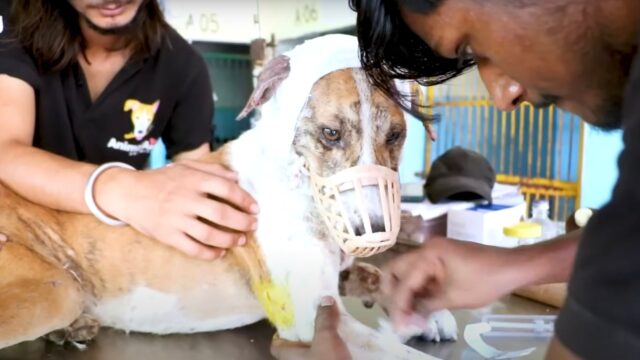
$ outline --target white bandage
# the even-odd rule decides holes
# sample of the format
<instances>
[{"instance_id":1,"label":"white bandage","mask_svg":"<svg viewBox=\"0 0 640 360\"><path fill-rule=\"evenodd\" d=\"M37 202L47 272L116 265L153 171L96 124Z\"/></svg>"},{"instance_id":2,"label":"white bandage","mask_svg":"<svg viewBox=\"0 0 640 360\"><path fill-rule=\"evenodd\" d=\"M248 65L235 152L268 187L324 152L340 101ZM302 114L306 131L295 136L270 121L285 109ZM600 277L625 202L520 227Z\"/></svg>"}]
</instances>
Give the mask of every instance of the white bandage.
<instances>
[{"instance_id":1,"label":"white bandage","mask_svg":"<svg viewBox=\"0 0 640 360\"><path fill-rule=\"evenodd\" d=\"M135 170L135 168L125 163L117 162L109 162L100 166L93 171L85 187L84 198L85 203L90 212L99 220L105 224L116 227L128 225L127 224L119 220L110 217L100 210L95 201L94 196L94 188L97 178L105 171L112 168L122 168L131 170Z\"/></svg>"}]
</instances>

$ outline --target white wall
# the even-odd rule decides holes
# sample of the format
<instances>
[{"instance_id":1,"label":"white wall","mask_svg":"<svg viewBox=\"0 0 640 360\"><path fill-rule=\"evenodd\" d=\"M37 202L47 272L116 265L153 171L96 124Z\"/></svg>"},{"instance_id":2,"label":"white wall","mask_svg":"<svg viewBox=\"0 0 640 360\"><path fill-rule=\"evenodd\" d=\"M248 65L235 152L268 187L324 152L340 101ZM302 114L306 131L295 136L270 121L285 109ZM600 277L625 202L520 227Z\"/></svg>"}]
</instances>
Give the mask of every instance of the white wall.
<instances>
[{"instance_id":1,"label":"white wall","mask_svg":"<svg viewBox=\"0 0 640 360\"><path fill-rule=\"evenodd\" d=\"M165 14L169 22L182 36L191 41L231 42L232 43L248 43L259 36L259 25L256 19L258 10L256 1L248 0L211 0L207 1L199 0L165 0Z\"/></svg>"},{"instance_id":2,"label":"white wall","mask_svg":"<svg viewBox=\"0 0 640 360\"><path fill-rule=\"evenodd\" d=\"M187 40L239 43L249 43L254 39L261 37L269 40L272 33L276 36L276 40L289 39L313 33L346 27L355 24L356 15L348 6L348 0L164 0L165 12L168 20Z\"/></svg>"}]
</instances>

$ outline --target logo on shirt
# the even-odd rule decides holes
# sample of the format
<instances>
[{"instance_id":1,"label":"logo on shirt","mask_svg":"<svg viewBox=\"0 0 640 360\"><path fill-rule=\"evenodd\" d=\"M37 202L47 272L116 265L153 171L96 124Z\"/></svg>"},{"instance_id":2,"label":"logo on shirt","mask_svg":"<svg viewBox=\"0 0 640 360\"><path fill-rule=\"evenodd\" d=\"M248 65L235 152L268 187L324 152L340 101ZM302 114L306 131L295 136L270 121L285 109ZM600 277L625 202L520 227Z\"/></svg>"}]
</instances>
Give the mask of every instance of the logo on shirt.
<instances>
[{"instance_id":1,"label":"logo on shirt","mask_svg":"<svg viewBox=\"0 0 640 360\"><path fill-rule=\"evenodd\" d=\"M125 101L124 108L125 113L131 111L131 120L134 127L133 131L124 135L125 140L134 139L138 141L143 140L150 130L156 113L160 104L160 100L156 101L152 104L145 104L133 99L130 99Z\"/></svg>"},{"instance_id":2,"label":"logo on shirt","mask_svg":"<svg viewBox=\"0 0 640 360\"><path fill-rule=\"evenodd\" d=\"M4 20L2 15L0 15L0 35L4 30Z\"/></svg>"},{"instance_id":3,"label":"logo on shirt","mask_svg":"<svg viewBox=\"0 0 640 360\"><path fill-rule=\"evenodd\" d=\"M124 112L131 112L131 120L133 127L132 131L124 135L124 141L119 141L113 137L108 142L107 147L113 149L128 152L131 157L139 154L150 153L157 141L155 138L153 138L143 141L150 131L156 114L161 102L158 100L151 104L146 104L134 99L127 99L124 104ZM126 140L134 140L139 143L131 143Z\"/></svg>"}]
</instances>

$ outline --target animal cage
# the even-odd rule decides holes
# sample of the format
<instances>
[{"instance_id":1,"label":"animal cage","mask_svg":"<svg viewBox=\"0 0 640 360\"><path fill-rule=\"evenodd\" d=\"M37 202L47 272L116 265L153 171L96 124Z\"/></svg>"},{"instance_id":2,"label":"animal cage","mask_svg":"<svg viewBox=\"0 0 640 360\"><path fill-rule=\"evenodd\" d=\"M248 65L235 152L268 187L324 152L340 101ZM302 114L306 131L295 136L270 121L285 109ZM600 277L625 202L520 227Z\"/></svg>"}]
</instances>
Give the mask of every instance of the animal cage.
<instances>
[{"instance_id":1,"label":"animal cage","mask_svg":"<svg viewBox=\"0 0 640 360\"><path fill-rule=\"evenodd\" d=\"M420 102L424 105L430 104L425 109L440 119L434 126L437 136L436 142L426 142L425 171L429 172L432 161L452 147L459 146L481 153L488 159L496 171L499 184L519 185L530 209L532 200L547 199L550 204L550 217L557 221L563 221L579 206L582 160L583 123L577 116L561 110L554 106L547 108L535 108L529 103L522 104L515 112L500 112L490 100L477 72L472 72L450 83L428 88L414 87Z\"/></svg>"}]
</instances>

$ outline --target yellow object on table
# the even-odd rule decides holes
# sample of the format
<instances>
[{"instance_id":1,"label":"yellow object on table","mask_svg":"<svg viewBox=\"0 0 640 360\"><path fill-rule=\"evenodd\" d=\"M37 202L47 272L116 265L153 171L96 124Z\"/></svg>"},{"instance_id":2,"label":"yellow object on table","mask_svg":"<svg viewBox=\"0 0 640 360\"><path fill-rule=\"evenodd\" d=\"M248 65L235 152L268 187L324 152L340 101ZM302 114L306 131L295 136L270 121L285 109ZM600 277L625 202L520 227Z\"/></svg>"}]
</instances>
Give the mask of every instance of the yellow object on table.
<instances>
[{"instance_id":1,"label":"yellow object on table","mask_svg":"<svg viewBox=\"0 0 640 360\"><path fill-rule=\"evenodd\" d=\"M512 247L523 245L530 245L536 242L536 240L542 237L542 226L537 223L522 222L515 225L503 228L503 232Z\"/></svg>"}]
</instances>

